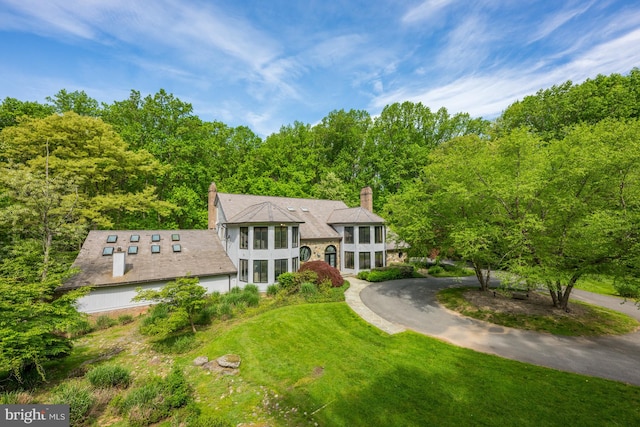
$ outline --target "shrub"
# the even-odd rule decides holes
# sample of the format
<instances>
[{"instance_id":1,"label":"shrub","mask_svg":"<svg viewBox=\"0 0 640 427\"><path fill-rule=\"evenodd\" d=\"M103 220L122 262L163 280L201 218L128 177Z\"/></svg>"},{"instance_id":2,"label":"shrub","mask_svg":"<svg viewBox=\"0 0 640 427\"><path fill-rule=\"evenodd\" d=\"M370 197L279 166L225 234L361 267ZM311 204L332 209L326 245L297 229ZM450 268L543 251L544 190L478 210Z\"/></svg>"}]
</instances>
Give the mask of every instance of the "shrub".
<instances>
[{"instance_id":1,"label":"shrub","mask_svg":"<svg viewBox=\"0 0 640 427\"><path fill-rule=\"evenodd\" d=\"M101 365L89 371L86 376L93 387L98 388L120 387L125 388L129 386L131 382L131 378L130 371L123 367L116 365Z\"/></svg>"},{"instance_id":2,"label":"shrub","mask_svg":"<svg viewBox=\"0 0 640 427\"><path fill-rule=\"evenodd\" d=\"M296 292L298 290L294 288L296 288L300 283L296 281L296 273L287 272L282 274L278 276L278 283L281 288L286 290L290 293Z\"/></svg>"},{"instance_id":3,"label":"shrub","mask_svg":"<svg viewBox=\"0 0 640 427\"><path fill-rule=\"evenodd\" d=\"M218 308L218 312L220 316L226 316L231 317L233 313L233 309L231 305L227 302L222 301L219 305Z\"/></svg>"},{"instance_id":4,"label":"shrub","mask_svg":"<svg viewBox=\"0 0 640 427\"><path fill-rule=\"evenodd\" d=\"M77 382L69 382L61 384L52 391L51 404L68 404L70 408L69 419L70 425L75 426L82 425L85 421L94 401L92 394L88 386Z\"/></svg>"},{"instance_id":5,"label":"shrub","mask_svg":"<svg viewBox=\"0 0 640 427\"><path fill-rule=\"evenodd\" d=\"M445 270L442 266L438 265L434 265L434 266L429 267L428 271L427 269L428 274L433 275L441 274L445 272Z\"/></svg>"},{"instance_id":6,"label":"shrub","mask_svg":"<svg viewBox=\"0 0 640 427\"><path fill-rule=\"evenodd\" d=\"M116 325L117 323L115 319L113 319L107 315L100 315L100 316L96 318L95 325L95 329L98 330L104 330Z\"/></svg>"},{"instance_id":7,"label":"shrub","mask_svg":"<svg viewBox=\"0 0 640 427\"><path fill-rule=\"evenodd\" d=\"M300 289L300 293L305 296L312 296L317 294L318 290L315 284L307 282L302 284Z\"/></svg>"},{"instance_id":8,"label":"shrub","mask_svg":"<svg viewBox=\"0 0 640 427\"><path fill-rule=\"evenodd\" d=\"M340 273L336 268L331 266L324 261L320 260L314 261L309 261L303 264L300 268L299 273L302 273L306 271L314 271L317 275L317 279L314 283L319 283L327 279L331 280L333 287L340 287L344 283L344 279L342 277Z\"/></svg>"},{"instance_id":9,"label":"shrub","mask_svg":"<svg viewBox=\"0 0 640 427\"><path fill-rule=\"evenodd\" d=\"M640 298L640 288L634 283L626 280L620 279L616 279L613 284L616 291L620 296L628 298Z\"/></svg>"},{"instance_id":10,"label":"shrub","mask_svg":"<svg viewBox=\"0 0 640 427\"><path fill-rule=\"evenodd\" d=\"M114 400L114 406L120 415L128 414L129 425L135 427L148 426L170 416L173 410L187 405L192 399L192 390L181 370L174 368L165 379L154 377L148 380L141 386L132 390L125 396Z\"/></svg>"},{"instance_id":11,"label":"shrub","mask_svg":"<svg viewBox=\"0 0 640 427\"><path fill-rule=\"evenodd\" d=\"M88 320L84 319L80 321L71 325L67 330L68 335L73 338L88 334L93 331L93 327Z\"/></svg>"},{"instance_id":12,"label":"shrub","mask_svg":"<svg viewBox=\"0 0 640 427\"><path fill-rule=\"evenodd\" d=\"M243 300L246 304L247 306L252 307L257 307L259 304L260 300L260 296L258 293L248 292L245 291L245 293L243 293Z\"/></svg>"},{"instance_id":13,"label":"shrub","mask_svg":"<svg viewBox=\"0 0 640 427\"><path fill-rule=\"evenodd\" d=\"M359 271L356 277L361 280L369 280L369 271Z\"/></svg>"},{"instance_id":14,"label":"shrub","mask_svg":"<svg viewBox=\"0 0 640 427\"><path fill-rule=\"evenodd\" d=\"M243 291L244 293L248 293L252 294L259 295L259 288L257 285L253 284L248 284L244 287Z\"/></svg>"},{"instance_id":15,"label":"shrub","mask_svg":"<svg viewBox=\"0 0 640 427\"><path fill-rule=\"evenodd\" d=\"M210 304L204 307L197 315L194 320L194 323L201 325L207 325L211 323L211 319L218 315L218 304Z\"/></svg>"},{"instance_id":16,"label":"shrub","mask_svg":"<svg viewBox=\"0 0 640 427\"><path fill-rule=\"evenodd\" d=\"M126 315L120 315L117 320L120 325L124 325L133 322L134 319L132 315L128 314L124 314Z\"/></svg>"},{"instance_id":17,"label":"shrub","mask_svg":"<svg viewBox=\"0 0 640 427\"><path fill-rule=\"evenodd\" d=\"M278 291L278 285L276 284L270 284L272 285L268 285L266 293L268 297L269 296L272 297L276 295Z\"/></svg>"}]
</instances>

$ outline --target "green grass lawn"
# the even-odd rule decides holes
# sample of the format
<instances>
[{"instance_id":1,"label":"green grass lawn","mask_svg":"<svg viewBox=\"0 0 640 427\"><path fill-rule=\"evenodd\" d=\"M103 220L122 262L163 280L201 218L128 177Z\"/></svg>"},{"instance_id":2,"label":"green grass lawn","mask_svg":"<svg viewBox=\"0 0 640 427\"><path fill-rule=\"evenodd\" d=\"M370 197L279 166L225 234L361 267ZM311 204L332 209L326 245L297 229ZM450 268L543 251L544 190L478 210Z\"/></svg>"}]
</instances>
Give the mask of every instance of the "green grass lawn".
<instances>
[{"instance_id":1,"label":"green grass lawn","mask_svg":"<svg viewBox=\"0 0 640 427\"><path fill-rule=\"evenodd\" d=\"M482 425L487 426L614 425L619 426L640 425L640 387L538 367L464 349L412 332L389 336L363 321L344 303L300 304L245 313L244 317L216 323L196 334L196 348L182 355L158 353L148 339L136 332L141 321L92 333L79 339L71 357L49 368L49 382L32 394L36 401L49 402L50 392L62 381L87 381L79 378L63 380L84 362L119 348L120 352L106 362L128 368L132 373L134 382L131 387L137 387L151 375L166 375L175 363L182 368L195 391L195 403L204 416L210 416L207 426L235 426L243 423L255 426L365 426ZM204 355L212 359L230 353L240 355L242 362L238 375L223 375L206 371L192 363L196 356ZM91 425L122 427L127 425L105 403ZM184 425L175 419L168 419L159 426ZM182 418L191 410L186 407L178 413Z\"/></svg>"},{"instance_id":2,"label":"green grass lawn","mask_svg":"<svg viewBox=\"0 0 640 427\"><path fill-rule=\"evenodd\" d=\"M587 275L580 278L576 284L575 287L579 289L595 293L612 296L619 296L616 290L613 285L613 280L605 276L595 275Z\"/></svg>"},{"instance_id":3,"label":"green grass lawn","mask_svg":"<svg viewBox=\"0 0 640 427\"><path fill-rule=\"evenodd\" d=\"M243 422L274 422L280 425L365 426L456 425L640 425L640 388L605 380L565 373L512 361L456 347L410 332L389 336L366 324L344 302L284 307L268 312L228 328L215 328L203 333L208 344L179 359L187 367L195 356L203 354L211 358L234 352L242 357L241 376L217 378L202 375L199 368L189 367L188 372L196 387L202 407L211 414L223 414L232 425Z\"/></svg>"},{"instance_id":4,"label":"green grass lawn","mask_svg":"<svg viewBox=\"0 0 640 427\"><path fill-rule=\"evenodd\" d=\"M572 300L570 304L578 304L585 308L585 314L578 318L564 317L558 314L550 315L530 315L506 313L480 309L465 299L463 295L466 291L478 292L476 288L462 287L464 288L452 288L441 290L437 296L439 302L449 309L470 317L500 325L510 327L567 336L585 336L614 335L630 333L638 328L639 322L631 317L616 311Z\"/></svg>"}]
</instances>

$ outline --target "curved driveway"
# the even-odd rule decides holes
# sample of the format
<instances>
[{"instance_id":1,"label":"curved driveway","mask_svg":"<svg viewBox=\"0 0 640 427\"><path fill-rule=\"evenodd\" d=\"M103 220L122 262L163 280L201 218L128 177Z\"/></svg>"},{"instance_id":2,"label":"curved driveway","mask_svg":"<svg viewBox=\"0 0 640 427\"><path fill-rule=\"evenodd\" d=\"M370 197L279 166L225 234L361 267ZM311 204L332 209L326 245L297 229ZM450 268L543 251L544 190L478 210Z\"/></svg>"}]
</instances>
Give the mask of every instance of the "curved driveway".
<instances>
[{"instance_id":1,"label":"curved driveway","mask_svg":"<svg viewBox=\"0 0 640 427\"><path fill-rule=\"evenodd\" d=\"M619 336L595 337L566 337L508 328L465 317L444 308L437 303L435 295L439 289L463 285L472 286L477 284L475 277L457 279L424 278L398 280L368 285L354 278L349 279L354 289L356 298L378 316L392 324L398 332L404 327L467 348L541 366L619 381L640 386L640 332ZM575 298L610 307L640 319L640 311L632 303L620 304L620 299L600 296L582 291L575 291ZM349 300L351 306L358 311Z\"/></svg>"}]
</instances>

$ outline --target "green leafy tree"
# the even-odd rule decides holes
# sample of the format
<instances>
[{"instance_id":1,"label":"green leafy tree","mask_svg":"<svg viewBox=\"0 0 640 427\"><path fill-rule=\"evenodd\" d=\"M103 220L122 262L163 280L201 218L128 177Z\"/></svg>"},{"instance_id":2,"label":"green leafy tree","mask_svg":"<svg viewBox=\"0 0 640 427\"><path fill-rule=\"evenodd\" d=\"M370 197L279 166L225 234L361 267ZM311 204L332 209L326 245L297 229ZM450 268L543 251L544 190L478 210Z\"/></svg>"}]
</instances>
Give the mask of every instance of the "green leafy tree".
<instances>
[{"instance_id":1,"label":"green leafy tree","mask_svg":"<svg viewBox=\"0 0 640 427\"><path fill-rule=\"evenodd\" d=\"M90 97L83 91L79 91L67 92L64 88L52 97L46 97L46 100L50 103L57 113L61 113L74 112L80 115L97 117L100 113L100 108L98 102L94 99Z\"/></svg>"},{"instance_id":2,"label":"green leafy tree","mask_svg":"<svg viewBox=\"0 0 640 427\"><path fill-rule=\"evenodd\" d=\"M186 326L189 325L194 333L196 332L194 321L196 316L206 304L206 289L199 285L199 278L194 278L184 277L168 283L159 290L147 290L137 289L137 294L132 301L149 301L158 303L164 306L168 309L168 317L164 318L157 318L157 322L147 325L145 332L150 334L159 335L164 337L182 329Z\"/></svg>"},{"instance_id":3,"label":"green leafy tree","mask_svg":"<svg viewBox=\"0 0 640 427\"><path fill-rule=\"evenodd\" d=\"M66 183L74 189L65 192L65 204L74 199L73 215L80 218L88 226L127 228L154 228L161 224L163 218L169 215L174 207L170 203L158 201L154 188L147 183L157 174L163 172L163 167L146 151L132 152L110 126L97 118L82 116L70 112L62 115L54 115L41 119L25 119L15 126L5 128L0 134L0 145L4 150L4 161L0 162L1 175L0 180L11 193L7 200L9 206L13 205L12 200L21 201L34 200L35 194L33 189L25 188L21 181L30 182L38 179L48 185L59 186Z\"/></svg>"},{"instance_id":4,"label":"green leafy tree","mask_svg":"<svg viewBox=\"0 0 640 427\"><path fill-rule=\"evenodd\" d=\"M43 118L55 113L53 107L48 105L44 105L36 102L24 101L9 97L6 97L0 105L0 131L6 127L16 125L22 117ZM2 155L0 150L0 160Z\"/></svg>"}]
</instances>

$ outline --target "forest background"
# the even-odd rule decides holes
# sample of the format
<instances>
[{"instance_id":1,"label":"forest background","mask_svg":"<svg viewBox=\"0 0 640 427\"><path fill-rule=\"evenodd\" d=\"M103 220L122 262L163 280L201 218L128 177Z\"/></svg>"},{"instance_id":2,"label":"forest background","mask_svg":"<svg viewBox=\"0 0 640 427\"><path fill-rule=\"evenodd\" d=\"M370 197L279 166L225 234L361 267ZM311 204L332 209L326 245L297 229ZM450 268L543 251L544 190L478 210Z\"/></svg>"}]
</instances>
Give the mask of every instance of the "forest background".
<instances>
[{"instance_id":1,"label":"forest background","mask_svg":"<svg viewBox=\"0 0 640 427\"><path fill-rule=\"evenodd\" d=\"M637 290L640 241L640 69L633 69L626 75L597 76L580 84L569 82L546 89L512 104L493 121L409 102L387 105L376 118L362 110L334 110L315 125L296 122L263 139L246 127L231 127L219 121L205 121L193 114L191 105L162 90L148 97L133 89L128 99L100 104L83 91L60 91L42 103L5 97L0 108L0 309L18 319L39 319L43 333L20 332L11 319L4 320L3 341L16 352L15 366L68 351L52 330L64 330L73 319L71 304L77 293L58 298L54 291L69 273L69 267L89 229L206 229L208 186L213 181L220 192L341 200L356 207L361 187L371 186L374 196L374 210L382 215L401 241L408 242L415 257L438 253L472 263L482 288L488 286L491 271L498 269L510 272L514 283L541 284L549 289L556 305L566 306L573 285L586 274L601 273ZM24 356L24 348L48 348L47 352ZM8 352L2 359L12 360Z\"/></svg>"}]
</instances>

